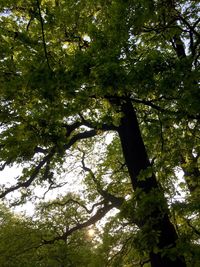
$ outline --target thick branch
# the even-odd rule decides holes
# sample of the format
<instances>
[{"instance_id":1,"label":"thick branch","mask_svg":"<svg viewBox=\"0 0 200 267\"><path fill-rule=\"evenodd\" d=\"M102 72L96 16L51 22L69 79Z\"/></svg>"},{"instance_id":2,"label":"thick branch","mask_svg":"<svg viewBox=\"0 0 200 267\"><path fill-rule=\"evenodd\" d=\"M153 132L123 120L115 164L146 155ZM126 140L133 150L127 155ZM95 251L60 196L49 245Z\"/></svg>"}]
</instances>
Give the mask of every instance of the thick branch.
<instances>
[{"instance_id":1,"label":"thick branch","mask_svg":"<svg viewBox=\"0 0 200 267\"><path fill-rule=\"evenodd\" d=\"M88 220L82 223L78 224L67 231L62 235L60 236L58 236L50 240L43 240L43 244L53 244L57 241L60 240L64 240L64 242L67 238L69 236L74 232L78 230L80 230L94 224L98 221L102 219L106 214L107 213L113 208L114 208L114 205L112 204L108 204L98 210L94 216L93 216Z\"/></svg>"},{"instance_id":2,"label":"thick branch","mask_svg":"<svg viewBox=\"0 0 200 267\"><path fill-rule=\"evenodd\" d=\"M180 15L182 14L179 14L178 17L189 29L189 30L195 34L199 39L200 37L200 33L195 30L196 25L199 23L200 19L199 19L195 22L193 26L191 25L190 24L185 18Z\"/></svg>"},{"instance_id":3,"label":"thick branch","mask_svg":"<svg viewBox=\"0 0 200 267\"><path fill-rule=\"evenodd\" d=\"M69 137L73 131L77 129L81 126L83 125L83 123L79 121L77 121L69 125L65 123L64 125L63 123L63 127L66 129L67 133L66 131L66 136Z\"/></svg>"},{"instance_id":4,"label":"thick branch","mask_svg":"<svg viewBox=\"0 0 200 267\"><path fill-rule=\"evenodd\" d=\"M12 186L4 191L4 192L0 194L0 198L2 198L6 196L7 194L17 190L18 189L24 187L26 188L30 186L31 184L35 179L43 166L52 158L55 153L55 148L53 148L49 154L43 158L43 160L36 166L31 175L29 179L24 182L20 182L13 186Z\"/></svg>"},{"instance_id":5,"label":"thick branch","mask_svg":"<svg viewBox=\"0 0 200 267\"><path fill-rule=\"evenodd\" d=\"M93 137L97 135L97 131L95 130L89 130L91 131L87 131L80 133L78 133L71 138L68 143L63 146L64 150L67 150L68 149L74 144L78 141L81 140Z\"/></svg>"},{"instance_id":6,"label":"thick branch","mask_svg":"<svg viewBox=\"0 0 200 267\"><path fill-rule=\"evenodd\" d=\"M48 150L40 147L36 146L34 150L35 153L38 153L47 154Z\"/></svg>"},{"instance_id":7,"label":"thick branch","mask_svg":"<svg viewBox=\"0 0 200 267\"><path fill-rule=\"evenodd\" d=\"M106 99L113 103L118 103L122 100L129 101L131 100L131 102L145 105L150 107L162 113L171 115L176 116L176 117L181 115L186 116L187 116L188 119L197 119L197 121L200 117L198 113L196 116L186 113L185 110L175 111L174 111L161 107L153 102L156 102L154 101L162 100L162 99L170 101L171 100L177 100L179 99L172 98L168 98L163 96L158 99L152 100L139 99L131 97L132 96L106 96Z\"/></svg>"},{"instance_id":8,"label":"thick branch","mask_svg":"<svg viewBox=\"0 0 200 267\"><path fill-rule=\"evenodd\" d=\"M177 35L174 35L171 41L174 49L178 57L178 58L182 59L180 58L186 58L186 55L183 41L182 41L180 36L176 34Z\"/></svg>"},{"instance_id":9,"label":"thick branch","mask_svg":"<svg viewBox=\"0 0 200 267\"><path fill-rule=\"evenodd\" d=\"M51 159L56 152L56 148L54 147L48 155L44 157L42 161L36 166L29 179L24 182L18 182L17 184L6 189L0 194L0 198L2 198L6 196L7 194L17 190L20 188L26 188L30 186L33 181L34 181L41 169L45 164L49 163ZM84 133L79 133L73 136L69 142L63 146L64 150L66 150L68 149L75 143L79 140L86 139L94 136L98 133L97 132L96 130L90 130L92 131L82 132ZM44 151L39 149L41 152Z\"/></svg>"},{"instance_id":10,"label":"thick branch","mask_svg":"<svg viewBox=\"0 0 200 267\"><path fill-rule=\"evenodd\" d=\"M0 164L0 171L3 171L7 165L8 166L11 162L11 160L9 160L5 161L1 166Z\"/></svg>"},{"instance_id":11,"label":"thick branch","mask_svg":"<svg viewBox=\"0 0 200 267\"><path fill-rule=\"evenodd\" d=\"M45 204L45 208L47 208L56 205L54 206L59 206L63 207L68 205L71 202L75 204L77 204L84 209L85 209L85 211L89 214L91 214L94 210L94 208L99 206L105 204L105 201L104 200L99 202L92 205L91 209L88 209L86 205L85 207L85 205L81 203L77 200L71 198L65 201L66 202L53 201L53 202L46 205Z\"/></svg>"},{"instance_id":12,"label":"thick branch","mask_svg":"<svg viewBox=\"0 0 200 267\"><path fill-rule=\"evenodd\" d=\"M98 125L98 127L95 125L90 121L85 119L82 114L79 113L79 115L82 121L82 125L86 126L90 128L97 129L95 130L110 131L116 131L117 129L117 127L111 124L104 124L106 123Z\"/></svg>"},{"instance_id":13,"label":"thick branch","mask_svg":"<svg viewBox=\"0 0 200 267\"><path fill-rule=\"evenodd\" d=\"M193 230L196 235L200 236L200 231L198 230L191 224L190 219L185 219L188 226Z\"/></svg>"}]
</instances>

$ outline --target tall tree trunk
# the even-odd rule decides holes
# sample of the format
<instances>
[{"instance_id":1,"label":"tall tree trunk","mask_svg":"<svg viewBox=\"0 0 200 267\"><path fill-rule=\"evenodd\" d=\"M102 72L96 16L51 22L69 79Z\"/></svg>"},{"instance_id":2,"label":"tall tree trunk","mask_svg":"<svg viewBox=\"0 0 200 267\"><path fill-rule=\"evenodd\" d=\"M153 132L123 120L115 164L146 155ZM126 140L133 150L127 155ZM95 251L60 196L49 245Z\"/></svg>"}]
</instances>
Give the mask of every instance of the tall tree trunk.
<instances>
[{"instance_id":1,"label":"tall tree trunk","mask_svg":"<svg viewBox=\"0 0 200 267\"><path fill-rule=\"evenodd\" d=\"M155 176L151 171L151 166L141 135L135 111L130 100L121 104L121 108L123 115L118 131L123 151L124 156L131 180L133 188L136 192L136 202L137 204L136 213L139 209L139 214L144 213L138 217L138 227L147 234L147 239L150 231L156 238L153 242L156 240L156 251L155 248L155 244L151 245L150 246L149 254L152 267L185 267L186 265L184 258L175 253L170 255L176 246L176 242L178 238L176 231L168 216L167 204L161 188L160 188ZM142 178L141 177L141 172L145 171L150 174ZM149 242L151 241L145 240Z\"/></svg>"}]
</instances>

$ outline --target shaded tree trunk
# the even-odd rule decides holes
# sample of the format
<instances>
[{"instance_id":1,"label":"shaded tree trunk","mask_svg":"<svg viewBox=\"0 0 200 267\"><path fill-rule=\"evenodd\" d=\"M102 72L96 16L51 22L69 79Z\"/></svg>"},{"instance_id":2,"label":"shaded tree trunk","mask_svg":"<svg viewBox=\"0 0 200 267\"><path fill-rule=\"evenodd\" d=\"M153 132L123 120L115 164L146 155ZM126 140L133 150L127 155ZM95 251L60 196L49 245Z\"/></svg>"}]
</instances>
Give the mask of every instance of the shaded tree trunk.
<instances>
[{"instance_id":1,"label":"shaded tree trunk","mask_svg":"<svg viewBox=\"0 0 200 267\"><path fill-rule=\"evenodd\" d=\"M126 164L129 172L133 188L136 192L136 202L137 204L136 213L138 209L140 214L143 212L142 216L138 216L138 226L143 231L151 231L156 237L156 242L157 252L155 252L155 246L150 244L149 254L152 267L185 267L186 265L184 258L178 255L178 251L170 257L170 251L172 252L176 246L176 242L178 238L175 228L169 219L167 205L164 195L156 179L155 175L151 171L151 166L141 135L135 111L130 100L121 104L121 110L124 114L121 121L118 131ZM140 176L141 172L145 170L150 174L142 178ZM146 233L148 240L148 233ZM147 240L145 241L149 242L151 241ZM148 171L148 167L150 171Z\"/></svg>"}]
</instances>

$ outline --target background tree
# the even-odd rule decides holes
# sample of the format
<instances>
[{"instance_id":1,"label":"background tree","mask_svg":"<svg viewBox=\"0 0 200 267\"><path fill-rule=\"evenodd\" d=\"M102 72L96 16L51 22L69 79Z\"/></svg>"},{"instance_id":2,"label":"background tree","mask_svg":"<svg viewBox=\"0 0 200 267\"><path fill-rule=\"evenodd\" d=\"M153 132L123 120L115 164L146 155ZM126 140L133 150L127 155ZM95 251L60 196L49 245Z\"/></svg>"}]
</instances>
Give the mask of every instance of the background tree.
<instances>
[{"instance_id":1,"label":"background tree","mask_svg":"<svg viewBox=\"0 0 200 267\"><path fill-rule=\"evenodd\" d=\"M191 223L189 212L186 217L177 204L169 207L167 198L173 199L175 192L173 185L176 178L175 168L182 168L190 194L187 200L187 204L192 216L198 209L194 207L195 199L198 194L199 160L198 136L199 120L198 90L199 44L199 3L195 1L86 1L58 1L18 1L14 5L11 0L1 4L1 46L2 50L0 63L2 87L1 94L1 169L14 164L23 165L23 172L14 185L2 187L1 198L6 197L10 193L18 190L21 195L21 201L25 202L33 192L36 186L49 184L49 190L62 185L62 175L66 170L66 164L71 164L68 155L77 156L75 161L80 162L82 170L88 174L84 185L93 190L94 194L87 194L89 204L97 208L89 219L81 213L80 222L74 227L78 229L85 227L99 220L112 208L121 208L123 217L130 223L137 225L140 248L145 254L145 260L150 260L152 266L186 266L186 262L190 262L192 257L187 254L187 247L195 242L192 236L188 237L188 246L180 246L181 234L177 230L176 219L184 220L183 229L187 226L194 232L198 215L194 216ZM115 132L110 147L101 150L96 157L95 144L109 131ZM46 243L64 239L69 231L46 240ZM94 149L93 160L88 155L91 145ZM112 161L113 153L118 153L119 160ZM128 176L134 193L131 192ZM106 174L109 169L111 175ZM79 168L75 162L74 167Z\"/></svg>"}]
</instances>

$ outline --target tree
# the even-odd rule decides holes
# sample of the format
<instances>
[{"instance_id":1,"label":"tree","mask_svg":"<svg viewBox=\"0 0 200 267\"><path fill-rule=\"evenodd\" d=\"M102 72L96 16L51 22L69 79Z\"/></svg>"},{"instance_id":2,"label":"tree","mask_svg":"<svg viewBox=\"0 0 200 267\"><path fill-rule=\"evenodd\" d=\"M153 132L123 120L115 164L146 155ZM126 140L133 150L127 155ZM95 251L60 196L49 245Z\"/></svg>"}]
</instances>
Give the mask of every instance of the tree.
<instances>
[{"instance_id":1,"label":"tree","mask_svg":"<svg viewBox=\"0 0 200 267\"><path fill-rule=\"evenodd\" d=\"M90 239L86 231L82 231L76 232L68 237L64 242L58 241L53 244L45 245L45 238L53 236L54 231L63 231L67 224L63 224L63 229L61 229L61 222L58 226L56 230L55 229L55 223L65 218L60 214L56 213L56 208L54 214L50 212L53 210L49 202L48 210L50 210L49 214L45 212L44 206L38 213L38 219L33 221L28 216L17 216L5 210L5 207L1 206L1 218L4 217L4 221L1 221L1 227L0 234L1 238L0 245L0 250L1 254L0 259L1 266L5 267L20 266L18 267L33 266L40 266L44 267L49 266L92 266L90 265L95 255L95 251L92 251L93 243L92 239ZM50 213L54 220L55 221L50 221ZM67 221L69 227L71 222ZM66 211L62 213L66 215ZM70 218L73 218L72 213Z\"/></svg>"},{"instance_id":2,"label":"tree","mask_svg":"<svg viewBox=\"0 0 200 267\"><path fill-rule=\"evenodd\" d=\"M78 225L77 229L96 222L114 207L122 209L123 216L140 229L140 239L153 267L162 266L186 266L185 250L180 248L180 238L171 217L170 208L167 203L166 194L173 194L171 176L174 176L174 168L178 166L183 169L186 183L191 193L195 190L198 194L199 159L198 134L200 112L198 102L199 92L198 87L199 47L200 43L199 32L199 4L195 1L86 1L68 1L39 0L33 1L2 2L1 55L0 67L2 84L1 97L1 154L2 170L8 165L16 164L25 165L22 175L18 178L16 184L9 187L2 187L1 198L17 190L21 191L22 202L26 200L36 185L49 183L49 189L59 186L59 176L65 170L61 168L67 162L66 151L76 154L82 164L82 170L88 173L87 186L96 192L88 197L90 201L99 201L93 205L100 208L90 218ZM121 144L117 151L123 155L117 164L111 164L106 154L112 156L110 147L103 152L104 160L100 157L100 163L95 165L97 177L87 159L89 149L106 132L115 134L112 144L116 149ZM126 200L127 176L128 172L134 194L131 206L132 212L127 212L123 207ZM111 181L102 178L105 170L112 170L112 175L108 176ZM124 172L125 181L116 169L120 165ZM67 232L62 235L58 235L55 239L65 239ZM125 186L116 184L115 179L124 182ZM190 135L192 142L187 142ZM177 135L181 140L177 142Z\"/></svg>"}]
</instances>

